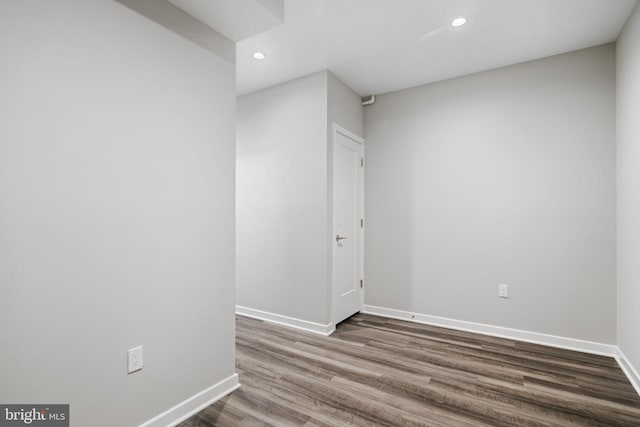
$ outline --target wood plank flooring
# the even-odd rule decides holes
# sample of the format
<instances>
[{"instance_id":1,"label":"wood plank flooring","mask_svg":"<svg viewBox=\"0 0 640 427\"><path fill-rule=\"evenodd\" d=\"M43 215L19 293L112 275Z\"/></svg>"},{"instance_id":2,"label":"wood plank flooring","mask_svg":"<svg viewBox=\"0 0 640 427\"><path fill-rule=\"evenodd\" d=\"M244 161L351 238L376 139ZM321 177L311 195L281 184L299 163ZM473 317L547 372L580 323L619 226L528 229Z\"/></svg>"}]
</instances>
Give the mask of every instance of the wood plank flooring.
<instances>
[{"instance_id":1,"label":"wood plank flooring","mask_svg":"<svg viewBox=\"0 0 640 427\"><path fill-rule=\"evenodd\" d=\"M614 359L413 323L359 314L341 323L332 337L324 337L239 316L237 320L237 371L240 375L241 388L180 424L180 427L228 426L303 426L307 427L362 426L640 426L640 399Z\"/></svg>"}]
</instances>

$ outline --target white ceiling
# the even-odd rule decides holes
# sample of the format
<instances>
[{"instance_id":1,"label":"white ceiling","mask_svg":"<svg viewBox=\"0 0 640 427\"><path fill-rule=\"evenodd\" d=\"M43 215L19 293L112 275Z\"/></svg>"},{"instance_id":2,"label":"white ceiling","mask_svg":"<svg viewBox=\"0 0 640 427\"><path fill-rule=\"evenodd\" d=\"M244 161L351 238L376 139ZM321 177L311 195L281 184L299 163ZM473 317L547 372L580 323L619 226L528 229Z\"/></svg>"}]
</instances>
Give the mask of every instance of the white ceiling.
<instances>
[{"instance_id":1,"label":"white ceiling","mask_svg":"<svg viewBox=\"0 0 640 427\"><path fill-rule=\"evenodd\" d=\"M285 0L284 24L237 43L237 88L240 95L328 68L361 95L378 94L614 41L618 36L637 0ZM456 16L467 16L468 22L464 27L454 28L448 24ZM257 61L250 55L258 50L266 54L266 60Z\"/></svg>"},{"instance_id":2,"label":"white ceiling","mask_svg":"<svg viewBox=\"0 0 640 427\"><path fill-rule=\"evenodd\" d=\"M205 24L232 40L237 42L281 24L283 20L284 7L283 0L168 0L168 1Z\"/></svg>"}]
</instances>

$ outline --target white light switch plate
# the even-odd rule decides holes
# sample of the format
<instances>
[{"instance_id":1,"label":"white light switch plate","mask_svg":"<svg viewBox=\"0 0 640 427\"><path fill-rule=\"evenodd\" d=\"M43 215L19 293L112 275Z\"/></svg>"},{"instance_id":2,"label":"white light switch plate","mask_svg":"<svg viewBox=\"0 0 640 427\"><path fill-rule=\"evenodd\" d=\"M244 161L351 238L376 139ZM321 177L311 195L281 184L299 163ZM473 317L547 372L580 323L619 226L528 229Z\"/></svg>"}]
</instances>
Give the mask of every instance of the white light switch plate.
<instances>
[{"instance_id":1,"label":"white light switch plate","mask_svg":"<svg viewBox=\"0 0 640 427\"><path fill-rule=\"evenodd\" d=\"M128 374L132 373L142 369L143 367L143 346L139 346L128 350Z\"/></svg>"}]
</instances>

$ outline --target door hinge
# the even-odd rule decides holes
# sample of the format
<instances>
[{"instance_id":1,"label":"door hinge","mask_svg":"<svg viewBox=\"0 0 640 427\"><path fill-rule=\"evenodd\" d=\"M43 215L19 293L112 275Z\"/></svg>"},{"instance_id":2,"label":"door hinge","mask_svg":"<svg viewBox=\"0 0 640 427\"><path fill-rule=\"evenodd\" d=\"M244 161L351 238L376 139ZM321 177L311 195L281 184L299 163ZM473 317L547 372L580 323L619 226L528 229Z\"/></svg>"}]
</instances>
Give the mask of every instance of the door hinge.
<instances>
[{"instance_id":1,"label":"door hinge","mask_svg":"<svg viewBox=\"0 0 640 427\"><path fill-rule=\"evenodd\" d=\"M364 167L364 158L361 158L361 167Z\"/></svg>"},{"instance_id":2,"label":"door hinge","mask_svg":"<svg viewBox=\"0 0 640 427\"><path fill-rule=\"evenodd\" d=\"M360 287L363 288L363 281L361 278L360 283Z\"/></svg>"},{"instance_id":3,"label":"door hinge","mask_svg":"<svg viewBox=\"0 0 640 427\"><path fill-rule=\"evenodd\" d=\"M362 217L360 222L361 228L363 228L363 221Z\"/></svg>"}]
</instances>

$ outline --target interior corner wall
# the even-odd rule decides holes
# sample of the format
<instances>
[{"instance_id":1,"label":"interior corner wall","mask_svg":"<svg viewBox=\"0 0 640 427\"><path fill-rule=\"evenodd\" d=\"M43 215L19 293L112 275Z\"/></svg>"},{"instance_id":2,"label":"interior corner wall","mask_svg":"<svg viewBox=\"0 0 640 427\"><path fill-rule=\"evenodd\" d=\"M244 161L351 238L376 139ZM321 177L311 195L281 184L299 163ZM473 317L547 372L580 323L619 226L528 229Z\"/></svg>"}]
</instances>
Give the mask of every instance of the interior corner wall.
<instances>
[{"instance_id":1,"label":"interior corner wall","mask_svg":"<svg viewBox=\"0 0 640 427\"><path fill-rule=\"evenodd\" d=\"M364 110L361 101L361 97L348 86L330 72L327 72L328 90L328 132L330 133L334 123L354 134L364 138ZM333 142L330 138L329 142Z\"/></svg>"},{"instance_id":2,"label":"interior corner wall","mask_svg":"<svg viewBox=\"0 0 640 427\"><path fill-rule=\"evenodd\" d=\"M323 71L273 87L239 97L237 101L237 172L236 209L237 261L236 304L243 307L324 325L330 323L326 290L329 282L327 260L327 72Z\"/></svg>"},{"instance_id":3,"label":"interior corner wall","mask_svg":"<svg viewBox=\"0 0 640 427\"><path fill-rule=\"evenodd\" d=\"M55 1L8 0L0 2L0 267L0 340L2 347L0 399L1 403L70 403L71 426L136 426L234 374L234 202L235 66L114 1L59 0ZM127 376L127 349L143 344L145 365L141 371Z\"/></svg>"},{"instance_id":4,"label":"interior corner wall","mask_svg":"<svg viewBox=\"0 0 640 427\"><path fill-rule=\"evenodd\" d=\"M614 45L610 44L378 96L374 105L365 108L365 135L367 143L366 194L367 231L366 246L366 304L430 315L610 344L616 344L615 72ZM633 30L633 65L629 63L629 90L636 90L633 101L629 100L627 146L637 139L637 46L637 23ZM629 192L637 190L639 165L629 163ZM628 310L629 323L637 326L623 331L623 338L637 328L638 315ZM637 232L639 203L627 216ZM498 284L509 284L509 299L498 298ZM638 289L637 280L628 286L629 306ZM634 248L626 254L629 263L638 256ZM636 359L640 353L629 347Z\"/></svg>"},{"instance_id":5,"label":"interior corner wall","mask_svg":"<svg viewBox=\"0 0 640 427\"><path fill-rule=\"evenodd\" d=\"M640 262L640 186L640 9L640 4L632 14L622 32L617 44L617 166L618 176L617 212L618 224L617 235L618 277L618 345L637 372L640 372Z\"/></svg>"}]
</instances>

